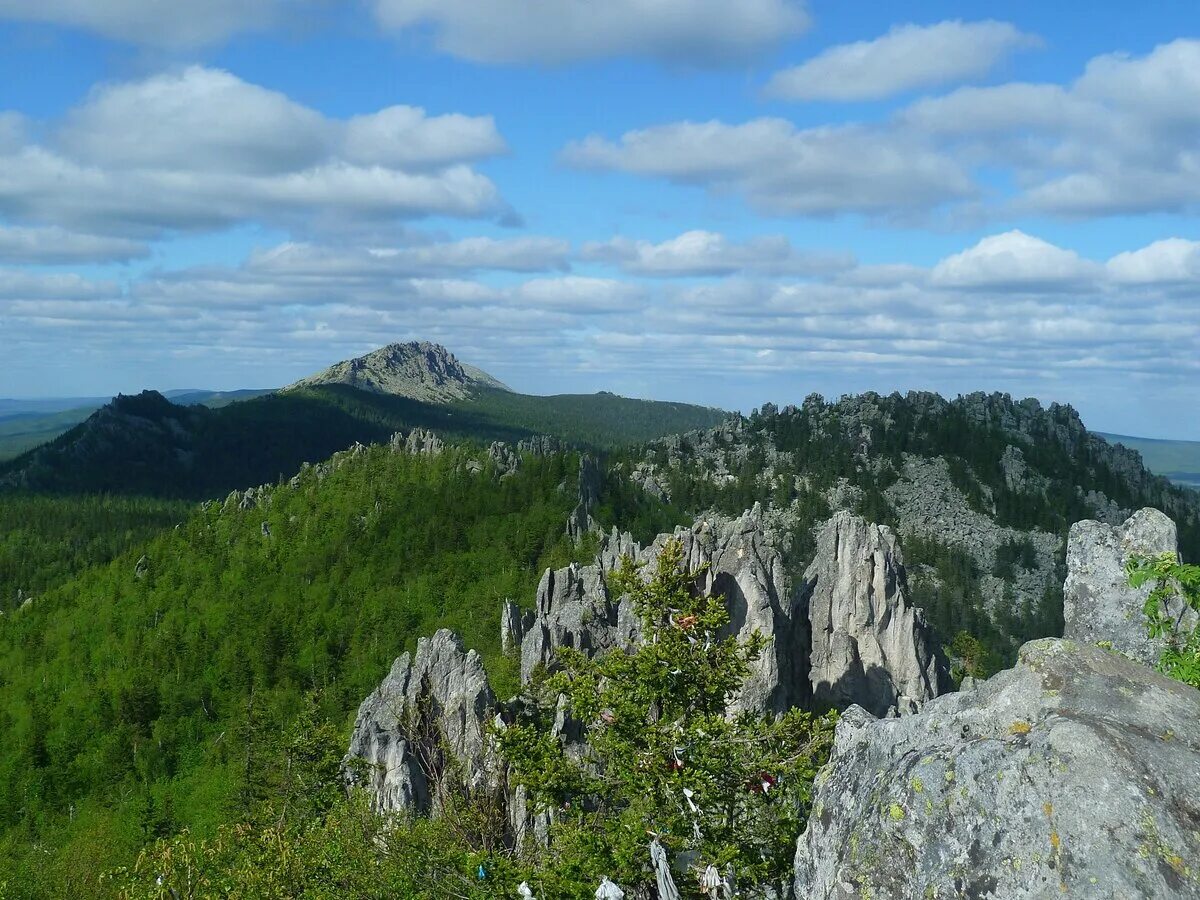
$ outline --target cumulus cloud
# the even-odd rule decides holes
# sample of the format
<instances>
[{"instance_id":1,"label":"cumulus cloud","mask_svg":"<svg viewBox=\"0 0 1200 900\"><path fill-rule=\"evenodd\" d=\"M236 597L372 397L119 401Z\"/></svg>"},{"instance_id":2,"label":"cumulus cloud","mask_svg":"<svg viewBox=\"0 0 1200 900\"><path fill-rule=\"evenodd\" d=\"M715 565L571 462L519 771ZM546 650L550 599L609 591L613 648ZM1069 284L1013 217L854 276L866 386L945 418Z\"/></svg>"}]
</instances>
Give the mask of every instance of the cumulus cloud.
<instances>
[{"instance_id":1,"label":"cumulus cloud","mask_svg":"<svg viewBox=\"0 0 1200 900\"><path fill-rule=\"evenodd\" d=\"M977 225L1031 213L1081 218L1158 213L1190 214L1200 206L1200 40L1183 39L1159 46L1144 56L1113 54L1095 57L1072 84L1011 83L988 87L961 87L944 96L920 99L879 122L800 127L782 118L760 118L742 123L678 121L630 131L617 138L594 134L567 144L561 159L580 169L623 172L704 188L719 196L740 195L759 213L789 216L823 216L848 213L905 222L930 221L932 213L948 223ZM946 61L945 55L929 54L919 57L931 66ZM812 84L849 85L850 81L815 79ZM1028 39L1016 32L1017 44Z\"/></svg>"},{"instance_id":2,"label":"cumulus cloud","mask_svg":"<svg viewBox=\"0 0 1200 900\"><path fill-rule=\"evenodd\" d=\"M276 23L287 8L304 5L296 0L211 0L190 4L184 13L175 4L159 0L0 0L0 18L65 26L89 30L110 38L135 43L175 48L196 46L221 40L242 31L260 28Z\"/></svg>"},{"instance_id":3,"label":"cumulus cloud","mask_svg":"<svg viewBox=\"0 0 1200 900\"><path fill-rule=\"evenodd\" d=\"M800 129L783 119L763 118L735 126L718 121L676 123L627 132L616 142L594 135L567 146L562 156L568 164L585 169L621 171L646 176L659 176L678 183L703 185L716 192L739 192L757 209L772 214L828 215L843 212L878 214L915 213L975 194L968 173L953 159L916 141L880 134L866 126L835 126Z\"/></svg>"},{"instance_id":4,"label":"cumulus cloud","mask_svg":"<svg viewBox=\"0 0 1200 900\"><path fill-rule=\"evenodd\" d=\"M525 0L373 0L377 18L385 28L398 31L420 28L429 30L440 50L465 59L489 63L559 63L608 57L647 56L667 61L702 65L753 58L757 53L807 28L808 18L801 0L742 0L734 5L723 0L545 0L532 4Z\"/></svg>"},{"instance_id":5,"label":"cumulus cloud","mask_svg":"<svg viewBox=\"0 0 1200 900\"><path fill-rule=\"evenodd\" d=\"M995 21L969 22L954 19L929 26L905 25L893 27L886 35L870 41L863 41L831 47L806 62L776 73L768 85L768 93L779 98L793 100L855 101L880 99L918 89L965 81L985 75L1013 51L1039 45L1040 41L1007 23Z\"/></svg>"},{"instance_id":6,"label":"cumulus cloud","mask_svg":"<svg viewBox=\"0 0 1200 900\"><path fill-rule=\"evenodd\" d=\"M350 220L412 218L435 214L472 217L501 216L507 211L494 184L470 166L472 162L501 152L506 148L490 117L432 116L416 107L393 107L348 120L331 119L280 94L246 82L225 71L194 66L179 72L98 87L60 122L50 124L45 142L0 140L0 213L12 221L55 224L74 230L152 238L168 232L222 227L248 220L285 224L322 218Z\"/></svg>"},{"instance_id":7,"label":"cumulus cloud","mask_svg":"<svg viewBox=\"0 0 1200 900\"><path fill-rule=\"evenodd\" d=\"M112 262L122 262L149 256L149 248L143 243L126 239L73 232L57 227L24 228L0 226L0 263L32 265L55 265Z\"/></svg>"},{"instance_id":8,"label":"cumulus cloud","mask_svg":"<svg viewBox=\"0 0 1200 900\"><path fill-rule=\"evenodd\" d=\"M6 336L0 380L11 385L50 351L71 360L71 370L127 389L209 382L219 357L227 386L279 384L391 340L416 336L441 341L467 360L526 390L612 390L723 403L795 402L812 389L835 393L868 388L1006 389L1063 400L1125 391L1140 411L1149 396L1180 403L1200 375L1200 308L1177 280L1192 271L1196 243L1173 237L1099 263L1020 232L993 235L930 267L879 264L793 278L747 270L690 283L648 277L596 278L554 271L570 258L567 246L550 238L422 240L415 234L400 246L285 245L252 255L240 266L194 268L135 277L128 290L110 282L0 268L0 332ZM700 239L698 244L741 253L755 243ZM631 245L635 261L674 243Z\"/></svg>"},{"instance_id":9,"label":"cumulus cloud","mask_svg":"<svg viewBox=\"0 0 1200 900\"><path fill-rule=\"evenodd\" d=\"M1160 283L1200 283L1200 242L1176 238L1160 240L1139 250L1120 253L1109 260L1107 266L1110 275L1116 282L1149 284Z\"/></svg>"},{"instance_id":10,"label":"cumulus cloud","mask_svg":"<svg viewBox=\"0 0 1200 900\"><path fill-rule=\"evenodd\" d=\"M969 288L1062 290L1085 286L1101 275L1102 269L1098 264L1085 260L1073 251L1063 249L1017 230L984 238L971 248L942 260L932 269L931 280L934 285Z\"/></svg>"},{"instance_id":11,"label":"cumulus cloud","mask_svg":"<svg viewBox=\"0 0 1200 900\"><path fill-rule=\"evenodd\" d=\"M799 275L828 273L852 268L855 263L853 254L796 250L785 236L778 235L755 238L741 243L732 241L722 234L701 230L693 230L659 243L617 237L605 242L592 242L584 245L580 254L583 260L615 264L628 274L656 277L732 275L736 273L783 274Z\"/></svg>"},{"instance_id":12,"label":"cumulus cloud","mask_svg":"<svg viewBox=\"0 0 1200 900\"><path fill-rule=\"evenodd\" d=\"M899 116L896 131L934 136L946 151L1013 172L1021 191L1014 201L1015 209L1084 217L1162 212L1186 213L1200 208L1200 74L1200 40L1182 39L1161 45L1142 57L1114 53L1093 58L1075 83L1064 86L1049 84L1012 84L981 88L963 88L944 97L919 101Z\"/></svg>"}]
</instances>

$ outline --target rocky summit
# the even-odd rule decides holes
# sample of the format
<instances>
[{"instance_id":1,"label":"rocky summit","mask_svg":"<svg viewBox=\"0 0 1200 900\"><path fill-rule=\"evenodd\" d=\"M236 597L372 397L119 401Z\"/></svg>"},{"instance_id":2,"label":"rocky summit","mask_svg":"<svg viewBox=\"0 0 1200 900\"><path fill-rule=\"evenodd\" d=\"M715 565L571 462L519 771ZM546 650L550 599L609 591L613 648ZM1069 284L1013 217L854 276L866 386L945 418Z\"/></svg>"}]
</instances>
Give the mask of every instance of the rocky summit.
<instances>
[{"instance_id":1,"label":"rocky summit","mask_svg":"<svg viewBox=\"0 0 1200 900\"><path fill-rule=\"evenodd\" d=\"M479 369L462 363L443 346L425 341L404 343L393 343L360 357L339 362L329 368L292 384L286 390L323 385L345 385L373 393L394 395L431 403L443 403L466 399L477 389L482 387L509 390L501 382Z\"/></svg>"},{"instance_id":2,"label":"rocky summit","mask_svg":"<svg viewBox=\"0 0 1200 900\"><path fill-rule=\"evenodd\" d=\"M794 896L808 900L959 898L1006 900L1064 897L1110 900L1200 897L1200 692L1165 677L1113 651L1053 638L1025 644L1015 667L993 677L977 689L933 699L917 716L877 721L859 707L850 708L839 723L832 762L818 775L814 809L796 852Z\"/></svg>"}]
</instances>

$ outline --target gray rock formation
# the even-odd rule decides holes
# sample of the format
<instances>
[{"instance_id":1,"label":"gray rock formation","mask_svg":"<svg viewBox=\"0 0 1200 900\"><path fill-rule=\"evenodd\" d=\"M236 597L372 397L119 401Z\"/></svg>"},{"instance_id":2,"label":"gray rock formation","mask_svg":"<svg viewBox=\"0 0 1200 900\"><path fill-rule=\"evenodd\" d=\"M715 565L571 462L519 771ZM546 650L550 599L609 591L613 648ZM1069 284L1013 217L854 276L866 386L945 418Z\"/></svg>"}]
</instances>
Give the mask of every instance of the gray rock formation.
<instances>
[{"instance_id":1,"label":"gray rock formation","mask_svg":"<svg viewBox=\"0 0 1200 900\"><path fill-rule=\"evenodd\" d=\"M597 530L599 526L593 518L592 513L599 503L603 477L598 461L591 454L583 453L580 458L580 467L578 483L578 501L567 522L567 533L570 538L577 542L587 534Z\"/></svg>"},{"instance_id":2,"label":"gray rock formation","mask_svg":"<svg viewBox=\"0 0 1200 900\"><path fill-rule=\"evenodd\" d=\"M822 707L842 707L855 702L879 717L893 712L908 713L950 689L949 667L931 627L920 610L910 604L901 553L894 534L886 527L871 524L847 512L839 512L818 532L816 557L805 573L800 589L800 601L811 627L811 681L815 703Z\"/></svg>"},{"instance_id":3,"label":"gray rock formation","mask_svg":"<svg viewBox=\"0 0 1200 900\"><path fill-rule=\"evenodd\" d=\"M632 603L613 594L608 581L626 555L647 566L653 565L667 539L681 540L688 569L709 566L697 589L724 595L730 607L732 629L743 638L755 630L772 639L734 706L776 712L808 702L806 623L795 616L781 557L766 535L759 507L731 521L715 516L660 536L646 549L636 545L629 536L615 533L605 537L596 562L589 566L574 565L545 573L538 589L535 609L519 618L513 607L504 611L502 640L520 646L522 679L527 680L537 665L550 665L559 646L595 653L614 647L633 645L641 630Z\"/></svg>"},{"instance_id":4,"label":"gray rock formation","mask_svg":"<svg viewBox=\"0 0 1200 900\"><path fill-rule=\"evenodd\" d=\"M465 650L458 636L444 629L419 641L415 654L405 653L397 659L386 679L359 707L346 761L351 777L360 778L381 812L417 811L426 812L437 809L439 789L455 766L468 785L477 785L487 778L486 723L496 704L477 652Z\"/></svg>"},{"instance_id":5,"label":"gray rock formation","mask_svg":"<svg viewBox=\"0 0 1200 900\"><path fill-rule=\"evenodd\" d=\"M964 550L975 561L981 574L979 581L980 592L992 611L1006 602L1006 585L1011 584L1012 601L1019 605L1038 602L1060 577L1055 560L1062 541L1057 535L1039 531L1025 531L998 525L993 518L972 508L966 495L953 483L946 459L905 455L900 479L887 489L886 496L896 510L901 535L915 535ZM995 575L998 552L1002 546L1020 542L1030 544L1034 550L1033 568L1013 567L1010 581Z\"/></svg>"},{"instance_id":6,"label":"gray rock formation","mask_svg":"<svg viewBox=\"0 0 1200 900\"><path fill-rule=\"evenodd\" d=\"M1151 590L1149 585L1136 590L1129 585L1124 566L1132 555L1156 556L1162 553L1178 554L1176 524L1159 510L1147 508L1137 512L1118 527L1091 520L1075 523L1070 530L1067 553L1067 576L1064 588L1064 636L1082 643L1110 642L1114 648L1148 665L1156 664L1165 646L1164 639L1152 639L1147 635L1144 603ZM1179 622L1193 627L1197 615L1178 599L1170 604L1168 612Z\"/></svg>"},{"instance_id":7,"label":"gray rock formation","mask_svg":"<svg viewBox=\"0 0 1200 900\"><path fill-rule=\"evenodd\" d=\"M424 342L393 343L361 357L340 362L323 371L302 379L284 390L289 390L328 384L345 384L365 391L402 396L425 402L442 403L467 398L480 386L508 390L504 385L484 372L461 363L441 345Z\"/></svg>"},{"instance_id":8,"label":"gray rock formation","mask_svg":"<svg viewBox=\"0 0 1200 900\"><path fill-rule=\"evenodd\" d=\"M1015 668L998 674L969 693L950 694L930 702L919 715L879 721L852 707L840 721L832 760L818 776L813 814L796 850L794 896L808 900L891 900L951 897L1027 900L1062 896L1106 900L1200 898L1200 693L1107 650L1051 638L1024 645Z\"/></svg>"},{"instance_id":9,"label":"gray rock formation","mask_svg":"<svg viewBox=\"0 0 1200 900\"><path fill-rule=\"evenodd\" d=\"M1047 478L1029 467L1026 462L1022 451L1019 447L1009 444L1000 458L1000 467L1004 475L1006 484L1011 491L1022 493L1037 493L1044 494L1049 483Z\"/></svg>"}]
</instances>

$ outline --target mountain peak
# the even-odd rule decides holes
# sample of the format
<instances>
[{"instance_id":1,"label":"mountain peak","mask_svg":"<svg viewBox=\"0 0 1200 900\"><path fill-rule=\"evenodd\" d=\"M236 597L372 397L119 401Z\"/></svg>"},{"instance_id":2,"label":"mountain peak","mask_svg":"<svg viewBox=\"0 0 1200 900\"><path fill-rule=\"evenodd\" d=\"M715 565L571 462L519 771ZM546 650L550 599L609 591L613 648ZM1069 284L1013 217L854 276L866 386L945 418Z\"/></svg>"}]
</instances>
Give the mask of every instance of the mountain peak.
<instances>
[{"instance_id":1,"label":"mountain peak","mask_svg":"<svg viewBox=\"0 0 1200 900\"><path fill-rule=\"evenodd\" d=\"M331 384L343 384L374 393L396 395L427 402L447 402L467 398L479 387L488 387L509 390L501 382L477 368L462 363L442 345L425 341L413 341L404 343L392 343L365 355L337 363L325 370L295 382L289 389Z\"/></svg>"}]
</instances>

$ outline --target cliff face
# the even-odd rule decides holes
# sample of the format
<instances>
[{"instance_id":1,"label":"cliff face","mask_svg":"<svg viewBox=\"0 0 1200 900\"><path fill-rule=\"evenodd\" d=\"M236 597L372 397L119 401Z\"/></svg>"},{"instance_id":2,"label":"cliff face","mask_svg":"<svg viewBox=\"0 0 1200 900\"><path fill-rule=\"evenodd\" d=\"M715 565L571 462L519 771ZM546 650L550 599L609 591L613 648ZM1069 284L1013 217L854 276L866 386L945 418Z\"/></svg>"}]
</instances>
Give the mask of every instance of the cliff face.
<instances>
[{"instance_id":1,"label":"cliff face","mask_svg":"<svg viewBox=\"0 0 1200 900\"><path fill-rule=\"evenodd\" d=\"M898 541L892 531L841 511L825 525L818 536L816 557L805 573L800 591L801 604L806 608L812 634L810 679L816 705L842 708L856 703L878 716L916 711L923 703L951 689L948 663L934 634L920 610L912 606L907 597L907 582Z\"/></svg>"}]
</instances>

